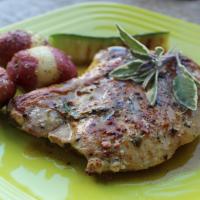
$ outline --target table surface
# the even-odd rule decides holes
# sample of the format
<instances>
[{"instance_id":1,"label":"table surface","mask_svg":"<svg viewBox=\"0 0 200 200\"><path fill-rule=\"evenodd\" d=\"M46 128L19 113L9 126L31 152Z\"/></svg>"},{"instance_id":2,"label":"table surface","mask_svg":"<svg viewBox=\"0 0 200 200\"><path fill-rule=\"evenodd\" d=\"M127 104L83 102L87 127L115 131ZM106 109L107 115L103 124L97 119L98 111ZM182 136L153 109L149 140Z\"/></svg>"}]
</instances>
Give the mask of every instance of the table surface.
<instances>
[{"instance_id":1,"label":"table surface","mask_svg":"<svg viewBox=\"0 0 200 200\"><path fill-rule=\"evenodd\" d=\"M29 0L22 0L18 1L14 0L0 0L0 27L2 27L31 17L37 15L42 14L55 9L65 6L75 4L81 2L91 2L93 1L77 0L41 0L37 1ZM200 24L200 0L112 0L109 1L120 3L123 3L137 6L152 10L172 16L186 20L192 22ZM102 0L97 0L100 2Z\"/></svg>"}]
</instances>

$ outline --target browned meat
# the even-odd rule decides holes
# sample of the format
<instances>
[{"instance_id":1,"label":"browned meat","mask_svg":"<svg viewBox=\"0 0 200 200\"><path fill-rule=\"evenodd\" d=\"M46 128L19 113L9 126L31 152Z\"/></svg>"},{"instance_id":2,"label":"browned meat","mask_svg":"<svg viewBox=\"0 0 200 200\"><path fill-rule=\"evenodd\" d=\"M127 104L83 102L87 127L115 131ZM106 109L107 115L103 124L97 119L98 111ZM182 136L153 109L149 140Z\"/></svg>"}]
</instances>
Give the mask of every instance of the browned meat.
<instances>
[{"instance_id":1,"label":"browned meat","mask_svg":"<svg viewBox=\"0 0 200 200\"><path fill-rule=\"evenodd\" d=\"M142 87L130 81L119 81L109 78L108 74L112 69L129 60L131 56L127 49L121 47L115 47L102 51L95 57L95 61L89 71L80 77L72 79L66 83L34 91L15 98L10 104L9 108L11 117L16 121L21 128L28 133L38 137L46 137L52 142L62 146L69 144L88 159L86 171L90 173L100 173L108 171L114 172L145 169L159 164L171 158L178 147L194 140L200 134L199 110L194 112L187 110L176 103L172 94L172 78L174 75L174 62L170 63L167 73L164 68L159 78L158 98L157 103L154 107L150 107L148 103ZM197 65L189 59L183 58L182 60L190 71L194 71L197 78L200 78L200 72Z\"/></svg>"}]
</instances>

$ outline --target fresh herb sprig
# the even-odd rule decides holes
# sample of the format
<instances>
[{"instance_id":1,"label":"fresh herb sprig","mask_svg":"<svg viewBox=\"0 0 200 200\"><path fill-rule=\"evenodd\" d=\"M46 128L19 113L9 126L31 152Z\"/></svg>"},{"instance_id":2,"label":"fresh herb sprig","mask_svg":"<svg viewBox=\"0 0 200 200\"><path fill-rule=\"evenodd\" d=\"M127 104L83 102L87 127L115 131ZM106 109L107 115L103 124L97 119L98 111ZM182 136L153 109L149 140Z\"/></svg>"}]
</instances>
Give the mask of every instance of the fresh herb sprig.
<instances>
[{"instance_id":1,"label":"fresh herb sprig","mask_svg":"<svg viewBox=\"0 0 200 200\"><path fill-rule=\"evenodd\" d=\"M180 59L180 55L178 54L176 54L177 70L178 73L173 81L173 92L176 99L180 104L191 110L195 110L197 109L198 97L198 93L197 86L199 86L200 84L198 80L193 76L181 62Z\"/></svg>"},{"instance_id":2,"label":"fresh herb sprig","mask_svg":"<svg viewBox=\"0 0 200 200\"><path fill-rule=\"evenodd\" d=\"M176 62L177 74L173 81L173 92L174 96L178 103L182 105L191 110L196 110L197 108L198 97L197 88L200 84L200 82L187 70L186 66L181 63L180 54L175 52L170 52L164 53L164 49L161 47L156 47L154 51L151 51L145 46L124 30L119 26L117 24L117 28L120 34L122 40L130 50L133 55L133 59L127 63L120 66L116 68L110 72L110 76L116 79L121 80L132 80L136 83L141 84L145 90L147 99L150 105L154 106L156 102L158 93L158 84L159 74L162 68L167 64L174 59Z\"/></svg>"}]
</instances>

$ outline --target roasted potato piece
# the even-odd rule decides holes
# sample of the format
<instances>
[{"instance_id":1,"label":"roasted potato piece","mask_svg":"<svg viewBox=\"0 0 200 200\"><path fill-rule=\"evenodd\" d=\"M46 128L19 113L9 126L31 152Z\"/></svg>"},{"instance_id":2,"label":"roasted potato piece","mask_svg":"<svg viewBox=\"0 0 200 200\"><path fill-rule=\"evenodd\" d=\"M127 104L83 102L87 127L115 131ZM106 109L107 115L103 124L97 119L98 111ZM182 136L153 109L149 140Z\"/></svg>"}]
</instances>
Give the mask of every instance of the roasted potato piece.
<instances>
[{"instance_id":1,"label":"roasted potato piece","mask_svg":"<svg viewBox=\"0 0 200 200\"><path fill-rule=\"evenodd\" d=\"M33 89L51 85L51 84L58 83L65 81L77 76L77 71L75 66L67 55L66 55L61 51L55 48L48 46L41 46L21 51L15 54L11 61L7 64L7 72L11 78L15 83L21 87L26 91L33 90Z\"/></svg>"},{"instance_id":2,"label":"roasted potato piece","mask_svg":"<svg viewBox=\"0 0 200 200\"><path fill-rule=\"evenodd\" d=\"M0 35L0 65L5 66L11 59L15 53L21 50L27 49L33 47L47 44L47 41L42 37L36 34L22 30L16 30L10 32L4 33Z\"/></svg>"},{"instance_id":3,"label":"roasted potato piece","mask_svg":"<svg viewBox=\"0 0 200 200\"><path fill-rule=\"evenodd\" d=\"M9 100L11 98L14 96L16 89L14 82L12 81L11 80L8 75L5 69L1 67L0 68L0 107L1 107L6 104Z\"/></svg>"}]
</instances>

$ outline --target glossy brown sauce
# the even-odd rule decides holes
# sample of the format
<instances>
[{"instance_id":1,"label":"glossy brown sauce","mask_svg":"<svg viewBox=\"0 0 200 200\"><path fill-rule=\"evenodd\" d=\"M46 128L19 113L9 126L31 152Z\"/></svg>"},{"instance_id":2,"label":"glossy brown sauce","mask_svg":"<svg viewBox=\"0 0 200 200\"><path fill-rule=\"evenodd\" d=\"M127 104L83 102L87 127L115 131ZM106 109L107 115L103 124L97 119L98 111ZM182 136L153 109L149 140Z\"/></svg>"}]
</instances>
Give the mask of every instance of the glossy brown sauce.
<instances>
[{"instance_id":1,"label":"glossy brown sauce","mask_svg":"<svg viewBox=\"0 0 200 200\"><path fill-rule=\"evenodd\" d=\"M152 168L135 172L125 172L113 174L111 173L105 173L101 175L96 176L97 180L103 183L107 182L108 183L113 183L113 182L117 183L118 181L126 183L133 181L138 183L142 182L151 181L156 181L162 178L168 178L172 176L176 173L182 173L193 170L197 169L200 165L200 137L193 142L189 144L183 146L178 149L173 157L169 160L162 164ZM44 157L44 156L49 158L55 160L55 162L61 163L67 166L68 165L76 169L83 171L86 165L86 160L81 156L75 152L71 149L67 147L63 149L56 145L51 143L45 139L35 139L27 145L25 152L29 157Z\"/></svg>"}]
</instances>

